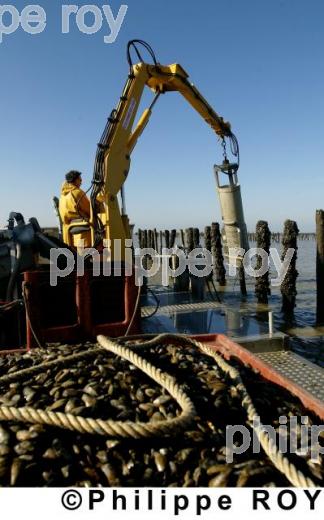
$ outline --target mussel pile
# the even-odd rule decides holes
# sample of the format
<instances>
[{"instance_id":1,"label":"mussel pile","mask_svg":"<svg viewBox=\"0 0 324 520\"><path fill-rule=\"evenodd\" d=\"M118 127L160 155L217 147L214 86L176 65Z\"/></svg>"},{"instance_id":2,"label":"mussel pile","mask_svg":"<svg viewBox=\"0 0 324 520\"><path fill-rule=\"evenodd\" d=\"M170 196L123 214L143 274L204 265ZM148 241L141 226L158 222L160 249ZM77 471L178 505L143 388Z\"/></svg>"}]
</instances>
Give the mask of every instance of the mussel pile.
<instances>
[{"instance_id":1,"label":"mussel pile","mask_svg":"<svg viewBox=\"0 0 324 520\"><path fill-rule=\"evenodd\" d=\"M181 348L171 345L163 345L148 350L140 350L139 354L174 377L182 384L198 410L196 419L189 430L177 436L141 440L109 439L99 435L82 434L44 425L0 421L0 486L170 486L174 487L209 486L286 486L290 483L273 465L263 452L254 454L252 446L244 453L234 456L234 461L228 464L226 456L226 425L244 425L251 431L239 394L232 381L220 371L214 360L191 347ZM0 406L28 407L74 414L79 416L124 421L159 421L176 417L182 412L168 392L128 362L103 350L98 351L93 358L41 372L28 379L0 386ZM240 367L241 374L264 424L279 426L278 416L307 415L298 401L282 389L270 385L246 368ZM0 359L0 376L48 361L97 347L88 345L54 345L23 355L11 355ZM307 457L294 457L301 468L313 478L322 481L321 463L315 464Z\"/></svg>"}]
</instances>

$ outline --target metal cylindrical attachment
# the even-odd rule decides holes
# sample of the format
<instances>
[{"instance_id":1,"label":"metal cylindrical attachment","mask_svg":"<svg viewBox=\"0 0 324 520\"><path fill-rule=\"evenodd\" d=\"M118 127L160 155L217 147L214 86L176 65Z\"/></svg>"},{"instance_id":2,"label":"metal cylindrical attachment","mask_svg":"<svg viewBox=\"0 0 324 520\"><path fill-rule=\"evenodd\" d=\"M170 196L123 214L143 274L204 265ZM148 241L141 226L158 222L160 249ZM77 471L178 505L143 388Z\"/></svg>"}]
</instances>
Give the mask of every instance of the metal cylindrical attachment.
<instances>
[{"instance_id":1,"label":"metal cylindrical attachment","mask_svg":"<svg viewBox=\"0 0 324 520\"><path fill-rule=\"evenodd\" d=\"M239 186L238 182L237 175L229 175L229 185L220 185L218 172L216 172L217 189L221 208L222 218L224 225L226 253L228 256L228 249L233 248L243 248L246 252L249 248L248 236L244 216L240 184Z\"/></svg>"}]
</instances>

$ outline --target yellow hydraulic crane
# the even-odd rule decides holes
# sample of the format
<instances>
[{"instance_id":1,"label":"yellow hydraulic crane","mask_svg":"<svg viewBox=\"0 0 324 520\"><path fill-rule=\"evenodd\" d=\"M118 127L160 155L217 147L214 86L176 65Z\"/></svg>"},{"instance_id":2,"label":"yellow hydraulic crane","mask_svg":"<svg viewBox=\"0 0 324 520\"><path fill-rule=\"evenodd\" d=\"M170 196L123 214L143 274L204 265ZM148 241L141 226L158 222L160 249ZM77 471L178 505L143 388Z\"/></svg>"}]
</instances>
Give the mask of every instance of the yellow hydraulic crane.
<instances>
[{"instance_id":1,"label":"yellow hydraulic crane","mask_svg":"<svg viewBox=\"0 0 324 520\"><path fill-rule=\"evenodd\" d=\"M117 107L110 116L97 149L91 193L91 216L89 224L89 238L86 242L88 246L100 247L104 240L110 241L112 257L114 253L114 240L118 239L122 242L130 237L129 223L124 204L124 185L130 169L131 155L138 140L148 123L154 106L161 94L175 91L179 92L211 127L222 141L225 151L225 138L230 138L233 154L238 156L238 145L229 123L224 121L214 110L190 81L186 72L179 64L175 64L164 66L158 63L151 47L141 40L133 40L128 43L127 53L130 70L124 89ZM143 92L146 87L150 88L155 95L152 104L145 110L134 129L134 124ZM153 64L145 63L142 58L138 46L144 47L152 58ZM131 56L132 49L136 53L139 60L138 64L133 64ZM122 207L120 211L118 197L120 192L122 200Z\"/></svg>"}]
</instances>

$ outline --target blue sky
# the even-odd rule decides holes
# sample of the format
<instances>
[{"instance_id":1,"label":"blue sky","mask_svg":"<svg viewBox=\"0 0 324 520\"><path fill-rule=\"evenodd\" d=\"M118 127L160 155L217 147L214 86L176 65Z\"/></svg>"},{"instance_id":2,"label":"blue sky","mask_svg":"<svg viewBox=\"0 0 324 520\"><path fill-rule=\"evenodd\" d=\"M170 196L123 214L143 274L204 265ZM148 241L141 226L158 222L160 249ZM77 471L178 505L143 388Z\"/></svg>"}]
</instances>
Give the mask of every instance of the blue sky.
<instances>
[{"instance_id":1,"label":"blue sky","mask_svg":"<svg viewBox=\"0 0 324 520\"><path fill-rule=\"evenodd\" d=\"M296 219L302 231L313 231L315 209L324 207L324 110L323 106L324 76L323 44L324 5L322 0L208 0L201 2L176 1L124 0L129 9L115 44L104 44L103 37L110 33L106 25L94 36L83 35L73 23L70 34L61 35L61 1L39 2L47 12L47 28L42 34L30 36L19 30L3 39L0 45L1 89L0 105L1 109L0 168L1 183L0 226L5 225L10 210L21 211L27 217L36 216L44 227L56 223L51 201L53 195L58 194L65 172L72 168L84 171L84 187L91 182L96 145L108 115L120 96L128 70L125 52L127 41L134 38L144 39L152 45L160 62L165 64L178 62L187 70L191 79L219 114L229 121L240 142L241 154L240 180L248 229L253 229L258 219L267 219L273 231L280 230L286 218ZM127 208L131 221L140 227L166 228L196 226L202 227L221 218L213 174L213 164L221 161L221 148L213 132L178 94L171 93L161 97L150 123L134 151L131 172L126 184ZM122 1L87 2L75 4L110 4L115 14ZM30 2L8 0L20 10Z\"/></svg>"}]
</instances>

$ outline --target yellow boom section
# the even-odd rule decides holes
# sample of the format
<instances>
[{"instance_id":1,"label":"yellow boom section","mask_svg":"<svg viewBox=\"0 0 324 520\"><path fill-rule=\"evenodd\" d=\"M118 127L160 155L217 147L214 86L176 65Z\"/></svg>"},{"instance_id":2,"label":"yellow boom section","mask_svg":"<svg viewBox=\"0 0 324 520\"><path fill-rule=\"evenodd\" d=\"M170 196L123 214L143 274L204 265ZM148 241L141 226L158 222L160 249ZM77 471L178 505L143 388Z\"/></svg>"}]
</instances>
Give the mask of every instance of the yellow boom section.
<instances>
[{"instance_id":1,"label":"yellow boom section","mask_svg":"<svg viewBox=\"0 0 324 520\"><path fill-rule=\"evenodd\" d=\"M176 91L182 95L216 133L221 138L232 136L230 125L219 116L195 87L188 81L188 75L180 65L176 64L165 66L140 63L133 66L127 81L119 103L110 120L110 125L104 138L100 144L103 162L101 175L97 181L99 187L96 193L96 199L101 204L92 205L91 230L93 244L98 243L98 221L101 227L101 237L112 241L111 243L112 255L114 251L113 241L118 239L123 241L131 236L130 235L127 216L120 213L117 196L123 186L129 172L131 154L139 138L149 121L152 112L152 108L158 96L167 92ZM134 129L134 124L143 92L147 85L156 95L153 105L145 110Z\"/></svg>"}]
</instances>

